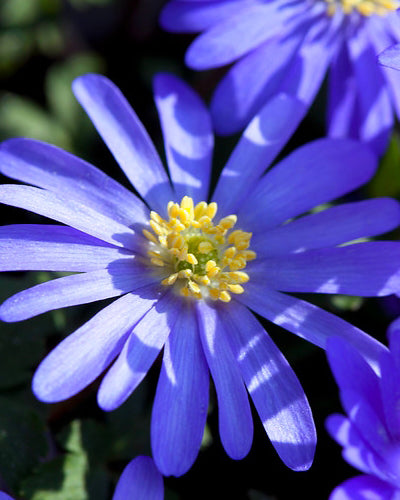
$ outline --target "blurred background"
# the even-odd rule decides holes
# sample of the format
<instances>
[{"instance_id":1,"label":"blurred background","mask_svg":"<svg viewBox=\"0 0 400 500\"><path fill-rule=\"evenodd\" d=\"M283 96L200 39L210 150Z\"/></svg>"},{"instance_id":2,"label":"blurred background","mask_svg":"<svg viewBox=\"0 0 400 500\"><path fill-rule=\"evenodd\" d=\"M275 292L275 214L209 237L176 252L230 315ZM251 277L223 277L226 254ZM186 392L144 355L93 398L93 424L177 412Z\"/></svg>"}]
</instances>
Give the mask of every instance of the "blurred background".
<instances>
[{"instance_id":1,"label":"blurred background","mask_svg":"<svg viewBox=\"0 0 400 500\"><path fill-rule=\"evenodd\" d=\"M163 158L162 137L152 97L152 79L157 72L167 71L183 78L207 101L224 70L195 73L184 67L184 52L193 37L165 33L158 26L158 15L165 0L0 0L0 140L18 136L32 137L57 145L91 162L128 187L128 183L71 93L71 82L76 76L89 72L103 73L119 86L144 124ZM111 413L103 413L96 405L97 381L77 396L60 404L46 405L35 400L30 388L32 373L48 351L104 306L103 302L48 313L18 324L0 324L0 488L20 500L108 500L125 465L137 454L150 454L149 431L151 408L160 366L159 358L142 384L122 407ZM219 441L215 391L211 388L209 414L201 451L193 468L182 478L165 478L166 499L218 499L283 500L296 498L325 499L336 485L356 472L342 461L340 449L324 430L324 419L331 413L341 411L337 391L323 351L266 322L266 327L295 370L308 396L315 417L319 438L314 465L305 473L292 472L281 463L265 434L259 419L254 410L255 434L252 450L244 460L236 462L227 457ZM390 321L400 314L399 300L392 297L380 300L338 296L314 297L310 300L361 328L386 344L385 331ZM352 195L352 199L368 196L400 196L400 142L396 131L377 175L363 191ZM325 94L323 89L311 110L285 149L283 155L301 144L324 135ZM55 273L4 273L0 278L0 301L16 292L59 275ZM1 205L0 212L1 224L50 222L32 214ZM214 167L217 176L237 140L237 136L216 139ZM399 233L385 236L398 239Z\"/></svg>"}]
</instances>

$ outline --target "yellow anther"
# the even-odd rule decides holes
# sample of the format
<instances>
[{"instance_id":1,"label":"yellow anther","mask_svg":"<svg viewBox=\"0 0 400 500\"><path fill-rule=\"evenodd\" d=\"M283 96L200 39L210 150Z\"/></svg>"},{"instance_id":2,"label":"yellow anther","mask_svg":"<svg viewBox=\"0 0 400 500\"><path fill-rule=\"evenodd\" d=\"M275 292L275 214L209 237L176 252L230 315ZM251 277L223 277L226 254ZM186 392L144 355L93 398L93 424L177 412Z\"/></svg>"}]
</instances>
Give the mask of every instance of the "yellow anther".
<instances>
[{"instance_id":1,"label":"yellow anther","mask_svg":"<svg viewBox=\"0 0 400 500\"><path fill-rule=\"evenodd\" d=\"M166 286L170 286L174 284L176 281L178 277L178 273L174 273L169 276L161 281L161 284Z\"/></svg>"},{"instance_id":2,"label":"yellow anther","mask_svg":"<svg viewBox=\"0 0 400 500\"><path fill-rule=\"evenodd\" d=\"M220 220L219 225L220 226L224 228L226 230L230 229L236 224L237 220L237 216L235 215L230 215Z\"/></svg>"},{"instance_id":3,"label":"yellow anther","mask_svg":"<svg viewBox=\"0 0 400 500\"><path fill-rule=\"evenodd\" d=\"M210 284L210 280L208 276L206 275L193 275L193 279L200 284L206 286Z\"/></svg>"},{"instance_id":4,"label":"yellow anther","mask_svg":"<svg viewBox=\"0 0 400 500\"><path fill-rule=\"evenodd\" d=\"M164 222L163 220L157 212L153 211L151 211L150 214L151 219L158 223L158 224L162 224Z\"/></svg>"},{"instance_id":5,"label":"yellow anther","mask_svg":"<svg viewBox=\"0 0 400 500\"><path fill-rule=\"evenodd\" d=\"M256 252L255 252L251 250L243 250L245 251L241 251L240 254L242 256L248 261L249 260L254 260L256 257Z\"/></svg>"},{"instance_id":6,"label":"yellow anther","mask_svg":"<svg viewBox=\"0 0 400 500\"><path fill-rule=\"evenodd\" d=\"M190 212L194 211L193 199L192 198L188 196L184 196L182 199L181 204L181 208Z\"/></svg>"},{"instance_id":7,"label":"yellow anther","mask_svg":"<svg viewBox=\"0 0 400 500\"><path fill-rule=\"evenodd\" d=\"M177 203L169 202L168 207L168 214L170 218L176 218L178 215L180 207Z\"/></svg>"},{"instance_id":8,"label":"yellow anther","mask_svg":"<svg viewBox=\"0 0 400 500\"><path fill-rule=\"evenodd\" d=\"M203 241L199 243L198 248L198 252L202 254L206 254L214 250L214 246L208 241Z\"/></svg>"},{"instance_id":9,"label":"yellow anther","mask_svg":"<svg viewBox=\"0 0 400 500\"><path fill-rule=\"evenodd\" d=\"M224 258L228 259L232 259L236 253L237 249L233 246L226 249L224 253Z\"/></svg>"},{"instance_id":10,"label":"yellow anther","mask_svg":"<svg viewBox=\"0 0 400 500\"><path fill-rule=\"evenodd\" d=\"M165 262L158 258L154 258L154 257L150 259L151 263L152 263L157 266L162 267L166 266L165 265Z\"/></svg>"},{"instance_id":11,"label":"yellow anther","mask_svg":"<svg viewBox=\"0 0 400 500\"><path fill-rule=\"evenodd\" d=\"M227 303L230 302L231 298L229 292L225 291L221 291L218 298L222 301Z\"/></svg>"},{"instance_id":12,"label":"yellow anther","mask_svg":"<svg viewBox=\"0 0 400 500\"><path fill-rule=\"evenodd\" d=\"M328 15L332 15L336 12L337 8L341 8L345 14L350 14L355 11L364 16L368 17L374 14L381 15L385 15L400 8L400 2L397 0L325 0L327 3L327 11Z\"/></svg>"},{"instance_id":13,"label":"yellow anther","mask_svg":"<svg viewBox=\"0 0 400 500\"><path fill-rule=\"evenodd\" d=\"M178 278L188 279L193 275L192 270L188 269L183 270L179 271L178 276Z\"/></svg>"},{"instance_id":14,"label":"yellow anther","mask_svg":"<svg viewBox=\"0 0 400 500\"><path fill-rule=\"evenodd\" d=\"M158 243L158 241L156 237L151 232L146 229L143 229L142 232L145 237L149 240L154 243Z\"/></svg>"},{"instance_id":15,"label":"yellow anther","mask_svg":"<svg viewBox=\"0 0 400 500\"><path fill-rule=\"evenodd\" d=\"M150 220L150 225L153 230L157 235L161 235L165 234L165 230L156 222L154 220Z\"/></svg>"},{"instance_id":16,"label":"yellow anther","mask_svg":"<svg viewBox=\"0 0 400 500\"><path fill-rule=\"evenodd\" d=\"M188 255L187 253L186 260L187 262L192 265L197 265L198 263L198 261L194 254L190 253Z\"/></svg>"},{"instance_id":17,"label":"yellow anther","mask_svg":"<svg viewBox=\"0 0 400 500\"><path fill-rule=\"evenodd\" d=\"M213 219L217 212L218 207L217 203L213 202L209 204L206 210L206 212L207 216L211 219Z\"/></svg>"},{"instance_id":18,"label":"yellow anther","mask_svg":"<svg viewBox=\"0 0 400 500\"><path fill-rule=\"evenodd\" d=\"M211 299L216 300L220 299L219 298L220 293L219 290L215 289L210 289L209 291L209 295Z\"/></svg>"},{"instance_id":19,"label":"yellow anther","mask_svg":"<svg viewBox=\"0 0 400 500\"><path fill-rule=\"evenodd\" d=\"M194 213L195 219L199 219L201 217L206 214L207 208L208 206L206 202L202 201L197 204L194 209Z\"/></svg>"},{"instance_id":20,"label":"yellow anther","mask_svg":"<svg viewBox=\"0 0 400 500\"><path fill-rule=\"evenodd\" d=\"M150 257L160 258L161 256L161 252L159 251L155 251L151 250L147 252L147 255Z\"/></svg>"},{"instance_id":21,"label":"yellow anther","mask_svg":"<svg viewBox=\"0 0 400 500\"><path fill-rule=\"evenodd\" d=\"M191 280L189 280L187 284L189 290L196 294L200 293L200 288L198 284Z\"/></svg>"},{"instance_id":22,"label":"yellow anther","mask_svg":"<svg viewBox=\"0 0 400 500\"><path fill-rule=\"evenodd\" d=\"M180 289L180 294L185 297L188 297L192 294L190 294L190 290L185 286Z\"/></svg>"},{"instance_id":23,"label":"yellow anther","mask_svg":"<svg viewBox=\"0 0 400 500\"><path fill-rule=\"evenodd\" d=\"M201 229L206 230L204 229L210 228L212 227L212 223L211 218L206 215L203 215L198 221L200 225Z\"/></svg>"},{"instance_id":24,"label":"yellow anther","mask_svg":"<svg viewBox=\"0 0 400 500\"><path fill-rule=\"evenodd\" d=\"M244 288L241 285L237 284L228 284L228 287L229 291L235 294L241 294L244 292Z\"/></svg>"},{"instance_id":25,"label":"yellow anther","mask_svg":"<svg viewBox=\"0 0 400 500\"><path fill-rule=\"evenodd\" d=\"M245 283L249 281L249 275L246 273L241 271L237 271L235 272L230 272L225 274L227 274L229 278L231 283L236 284L241 284Z\"/></svg>"}]
</instances>

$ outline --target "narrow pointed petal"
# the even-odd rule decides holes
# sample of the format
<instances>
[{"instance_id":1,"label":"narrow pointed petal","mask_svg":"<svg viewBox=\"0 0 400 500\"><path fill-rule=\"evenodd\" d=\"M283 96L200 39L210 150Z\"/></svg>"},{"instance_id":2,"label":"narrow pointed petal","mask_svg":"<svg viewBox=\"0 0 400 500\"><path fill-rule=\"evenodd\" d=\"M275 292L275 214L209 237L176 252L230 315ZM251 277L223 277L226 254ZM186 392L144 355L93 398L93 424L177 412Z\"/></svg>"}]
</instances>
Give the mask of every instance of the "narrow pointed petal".
<instances>
[{"instance_id":1,"label":"narrow pointed petal","mask_svg":"<svg viewBox=\"0 0 400 500\"><path fill-rule=\"evenodd\" d=\"M168 3L163 9L161 13L160 20L161 26L168 31L183 33L202 31L211 27L217 23L221 22L229 16L236 14L247 9L247 4L233 0L221 0L217 2L200 2L196 5L183 1L176 1Z\"/></svg>"},{"instance_id":2,"label":"narrow pointed petal","mask_svg":"<svg viewBox=\"0 0 400 500\"><path fill-rule=\"evenodd\" d=\"M268 230L267 245L265 233L258 233L252 236L251 247L261 257L265 257L303 251L316 248L331 247L360 238L366 238L384 233L397 227L400 222L400 206L395 200L388 198L378 198L343 204L293 220L289 223Z\"/></svg>"},{"instance_id":3,"label":"narrow pointed petal","mask_svg":"<svg viewBox=\"0 0 400 500\"><path fill-rule=\"evenodd\" d=\"M158 300L158 287L143 288L138 294L127 294L103 309L77 330L61 342L40 364L33 378L33 391L40 400L46 402L57 402L71 397L95 380L112 361L120 351L132 328Z\"/></svg>"},{"instance_id":4,"label":"narrow pointed petal","mask_svg":"<svg viewBox=\"0 0 400 500\"><path fill-rule=\"evenodd\" d=\"M92 165L79 158L56 147L42 142L23 138L17 138L3 142L0 146L0 172L9 177L66 196L70 199L97 211L105 216L110 217L127 226L131 226L132 222L141 223L147 222L148 210L141 200L117 182Z\"/></svg>"},{"instance_id":5,"label":"narrow pointed petal","mask_svg":"<svg viewBox=\"0 0 400 500\"><path fill-rule=\"evenodd\" d=\"M240 296L240 302L246 304L250 309L276 324L297 335L325 349L328 338L337 336L346 340L356 348L378 374L380 354L388 350L385 346L369 335L338 317L312 304L268 288L264 285L254 284L250 281L246 286L246 292Z\"/></svg>"},{"instance_id":6,"label":"narrow pointed petal","mask_svg":"<svg viewBox=\"0 0 400 500\"><path fill-rule=\"evenodd\" d=\"M257 116L252 120L244 132L221 173L213 198L218 204L221 213L233 213L240 207L243 200L250 193L259 178L281 150L296 128L305 113L305 107L296 98L283 94L278 94L268 101ZM252 168L243 168L247 164Z\"/></svg>"},{"instance_id":7,"label":"narrow pointed petal","mask_svg":"<svg viewBox=\"0 0 400 500\"><path fill-rule=\"evenodd\" d=\"M297 216L311 209L320 204L328 202L353 190L365 183L372 177L377 166L377 159L370 149L354 141L342 139L321 139L309 143L297 149L274 167L266 173L248 198L243 203L240 211L237 215L241 222L242 226L255 233L278 225L290 218ZM353 164L357 164L359 168L355 169Z\"/></svg>"},{"instance_id":8,"label":"narrow pointed petal","mask_svg":"<svg viewBox=\"0 0 400 500\"><path fill-rule=\"evenodd\" d=\"M233 15L227 17L197 37L186 52L186 62L189 67L199 70L213 68L231 63L275 35L280 31L283 18L289 15L288 11L290 7L282 9L280 1L254 4ZM240 37L241 43L236 43ZM297 5L293 10L298 11Z\"/></svg>"},{"instance_id":9,"label":"narrow pointed petal","mask_svg":"<svg viewBox=\"0 0 400 500\"><path fill-rule=\"evenodd\" d=\"M353 73L353 69L350 61L346 44L342 43L331 63L329 75L328 113L327 119L328 135L331 137L357 137L358 133L357 130L359 125L357 122L357 96L358 92L356 79Z\"/></svg>"},{"instance_id":10,"label":"narrow pointed petal","mask_svg":"<svg viewBox=\"0 0 400 500\"><path fill-rule=\"evenodd\" d=\"M179 476L187 472L194 462L199 451L207 415L208 402L209 375L206 360L204 356L198 330L195 312L191 303L187 303L182 309L174 328L165 344L163 362L153 406L151 425L151 439L154 460L159 470L166 476L172 475Z\"/></svg>"},{"instance_id":11,"label":"narrow pointed petal","mask_svg":"<svg viewBox=\"0 0 400 500\"><path fill-rule=\"evenodd\" d=\"M164 212L166 204L174 197L168 178L157 153L146 131L120 90L109 80L101 75L87 74L76 79L73 83L73 90L75 95L126 175L140 195L146 200L153 209Z\"/></svg>"},{"instance_id":12,"label":"narrow pointed petal","mask_svg":"<svg viewBox=\"0 0 400 500\"><path fill-rule=\"evenodd\" d=\"M218 85L213 95L210 107L215 129L218 134L227 135L237 132L246 126L255 115L259 113L264 105L277 94L283 92L281 83L304 36L302 33L292 33L286 36L273 38L262 44L233 65ZM281 54L279 58L273 56L277 53ZM263 67L263 71L260 75L259 67ZM265 61L270 61L267 67Z\"/></svg>"},{"instance_id":13,"label":"narrow pointed petal","mask_svg":"<svg viewBox=\"0 0 400 500\"><path fill-rule=\"evenodd\" d=\"M230 333L229 338L235 356L250 395L258 412L264 427L272 443L283 462L294 470L307 470L312 464L316 443L316 432L310 407L303 390L295 374L286 360L264 329L251 312L237 302L229 311L221 307L221 316Z\"/></svg>"},{"instance_id":14,"label":"narrow pointed petal","mask_svg":"<svg viewBox=\"0 0 400 500\"><path fill-rule=\"evenodd\" d=\"M185 196L191 196L196 203L208 198L209 183L214 140L210 116L204 104L196 93L180 80L172 75L164 74L158 74L154 81L155 100L160 117L169 169L176 194L179 200Z\"/></svg>"},{"instance_id":15,"label":"narrow pointed petal","mask_svg":"<svg viewBox=\"0 0 400 500\"><path fill-rule=\"evenodd\" d=\"M115 490L112 500L164 500L164 495L163 478L151 458L146 456L138 456L127 465L122 473Z\"/></svg>"},{"instance_id":16,"label":"narrow pointed petal","mask_svg":"<svg viewBox=\"0 0 400 500\"><path fill-rule=\"evenodd\" d=\"M98 402L100 407L107 411L113 410L122 404L131 394L143 379L164 345L168 336L173 329L179 313L181 302L173 293L166 293L157 303L135 326L117 359L103 379L98 392Z\"/></svg>"},{"instance_id":17,"label":"narrow pointed petal","mask_svg":"<svg viewBox=\"0 0 400 500\"><path fill-rule=\"evenodd\" d=\"M7 185L5 184L0 186L0 203L25 209L68 225L102 240L120 247L123 246L132 250L143 251L142 246L143 237L138 235L131 229L110 217L102 215L94 209L73 201L68 197L38 188L22 185Z\"/></svg>"},{"instance_id":18,"label":"narrow pointed petal","mask_svg":"<svg viewBox=\"0 0 400 500\"><path fill-rule=\"evenodd\" d=\"M201 339L204 351L211 374L213 378L217 394L218 402L219 430L222 443L227 454L234 459L244 458L250 450L253 436L253 425L251 412L247 394L238 365L228 342L228 338L232 333L226 329L219 315L217 308L209 305L204 301L198 301L197 305L198 320Z\"/></svg>"},{"instance_id":19,"label":"narrow pointed petal","mask_svg":"<svg viewBox=\"0 0 400 500\"><path fill-rule=\"evenodd\" d=\"M286 292L313 293L336 293L360 296L383 296L400 292L400 243L385 241L354 244L341 247L316 249L308 251L258 260L253 264L255 280L272 283L275 289Z\"/></svg>"},{"instance_id":20,"label":"narrow pointed petal","mask_svg":"<svg viewBox=\"0 0 400 500\"><path fill-rule=\"evenodd\" d=\"M21 321L58 308L88 303L121 295L160 280L158 277L151 276L141 263L128 260L114 262L107 269L72 275L59 278L40 284L17 293L5 301L0 307L0 319L7 322Z\"/></svg>"},{"instance_id":21,"label":"narrow pointed petal","mask_svg":"<svg viewBox=\"0 0 400 500\"><path fill-rule=\"evenodd\" d=\"M67 226L18 224L18 225L0 226L0 271L42 270L51 271L87 272L105 268L114 261L125 258L132 259L133 257L131 252L110 245L88 235Z\"/></svg>"}]
</instances>

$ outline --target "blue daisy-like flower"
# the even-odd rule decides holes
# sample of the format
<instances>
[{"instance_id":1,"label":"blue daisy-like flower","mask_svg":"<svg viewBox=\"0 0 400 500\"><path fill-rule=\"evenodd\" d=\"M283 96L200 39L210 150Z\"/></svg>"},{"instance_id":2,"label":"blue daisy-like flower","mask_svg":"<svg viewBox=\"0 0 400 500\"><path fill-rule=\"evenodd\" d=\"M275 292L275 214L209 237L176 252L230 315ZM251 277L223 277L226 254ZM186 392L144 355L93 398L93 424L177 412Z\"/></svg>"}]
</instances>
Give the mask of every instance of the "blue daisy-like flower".
<instances>
[{"instance_id":1,"label":"blue daisy-like flower","mask_svg":"<svg viewBox=\"0 0 400 500\"><path fill-rule=\"evenodd\" d=\"M334 489L329 500L344 500L365 499L394 500L400 496L400 425L399 414L400 394L398 382L400 378L400 325L398 320L392 327L390 337L390 352L381 353L379 377L353 347L340 339L329 339L327 350L328 359L339 388L341 401L347 415L333 414L327 420L327 428L331 435L343 448L343 456L348 463L364 474L350 478Z\"/></svg>"},{"instance_id":2,"label":"blue daisy-like flower","mask_svg":"<svg viewBox=\"0 0 400 500\"><path fill-rule=\"evenodd\" d=\"M164 494L163 478L151 458L147 456L138 456L129 462L124 469L118 482L112 500L163 500Z\"/></svg>"},{"instance_id":3,"label":"blue daisy-like flower","mask_svg":"<svg viewBox=\"0 0 400 500\"><path fill-rule=\"evenodd\" d=\"M161 121L170 178L144 128L119 90L105 77L88 74L75 80L73 91L140 197L81 159L48 144L28 139L12 139L0 145L0 172L30 185L0 185L0 202L29 210L65 225L15 225L0 227L0 270L43 270L75 273L40 284L10 297L0 307L0 319L17 322L57 308L119 297L63 341L40 363L33 380L33 391L41 401L56 402L71 397L95 380L109 365L98 392L98 404L108 411L122 404L142 380L163 348L163 359L152 412L151 430L152 454L162 475L181 475L190 468L199 451L207 415L210 372L217 390L220 439L228 455L236 460L246 456L252 444L253 428L248 393L252 399L268 435L284 464L296 470L306 470L312 462L316 440L314 424L305 393L288 363L252 311L324 349L328 338L337 335L350 341L374 367L385 347L370 336L336 316L305 301L282 292L338 293L368 296L383 296L400 290L400 243L385 241L340 246L345 242L386 232L400 224L400 204L389 198L344 203L316 213L307 213L314 207L342 196L368 181L376 170L376 158L367 147L350 140L321 139L301 147L263 174L293 132L304 106L291 96L277 95L248 126L224 168L214 191L209 199L213 137L210 117L199 97L181 81L167 74L157 76L154 87L156 103Z\"/></svg>"},{"instance_id":4,"label":"blue daisy-like flower","mask_svg":"<svg viewBox=\"0 0 400 500\"><path fill-rule=\"evenodd\" d=\"M202 70L234 63L216 89L211 104L211 110L217 133L230 134L243 128L272 94L281 91L293 93L309 107L329 68L328 131L331 137L351 137L366 141L379 153L384 152L395 114L400 115L400 76L378 65L375 57L386 48L400 41L400 24L398 15L395 11L400 5L397 0L170 0L161 15L161 23L166 30L178 32L202 32L187 50L186 62L192 69Z\"/></svg>"}]
</instances>

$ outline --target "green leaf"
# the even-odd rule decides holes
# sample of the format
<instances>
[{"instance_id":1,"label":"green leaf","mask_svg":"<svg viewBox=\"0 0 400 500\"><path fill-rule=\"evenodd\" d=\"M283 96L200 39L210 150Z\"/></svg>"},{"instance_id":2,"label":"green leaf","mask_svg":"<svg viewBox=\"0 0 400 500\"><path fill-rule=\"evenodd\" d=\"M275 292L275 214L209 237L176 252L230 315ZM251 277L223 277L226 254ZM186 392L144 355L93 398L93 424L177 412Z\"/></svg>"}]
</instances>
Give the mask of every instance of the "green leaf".
<instances>
[{"instance_id":1,"label":"green leaf","mask_svg":"<svg viewBox=\"0 0 400 500\"><path fill-rule=\"evenodd\" d=\"M36 367L45 354L45 336L59 331L66 323L64 310L53 311L50 315L41 315L21 323L1 323L0 334L0 389L16 387L23 383L30 383L32 375L32 369ZM18 278L10 278L3 275L0 276L0 302L20 291L35 285L42 281L50 278L50 273L28 273Z\"/></svg>"},{"instance_id":2,"label":"green leaf","mask_svg":"<svg viewBox=\"0 0 400 500\"><path fill-rule=\"evenodd\" d=\"M14 94L4 94L0 99L0 134L5 137L22 136L30 137L48 142L67 149L70 147L70 140L68 135L55 119L32 101Z\"/></svg>"},{"instance_id":3,"label":"green leaf","mask_svg":"<svg viewBox=\"0 0 400 500\"><path fill-rule=\"evenodd\" d=\"M82 135L94 134L94 128L84 114L79 104L72 93L71 86L73 80L80 75L91 72L102 72L104 69L104 65L101 59L96 55L89 53L82 53L72 57L66 61L52 66L48 72L46 78L46 94L50 109L55 116L71 134L76 134L80 139Z\"/></svg>"},{"instance_id":4,"label":"green leaf","mask_svg":"<svg viewBox=\"0 0 400 500\"><path fill-rule=\"evenodd\" d=\"M392 137L388 148L380 163L380 165L375 176L369 184L368 189L369 195L373 197L382 196L392 196L396 197L400 196L400 136L395 132Z\"/></svg>"},{"instance_id":5,"label":"green leaf","mask_svg":"<svg viewBox=\"0 0 400 500\"><path fill-rule=\"evenodd\" d=\"M91 453L86 450L86 442L93 439L102 441L104 446L106 440L99 433L105 429L91 421L73 421L58 437L65 454L38 466L35 470L22 484L21 495L25 500L87 500L91 499L106 500L108 493L109 480L106 471L96 464L92 464L90 460ZM103 460L104 456L103 451L95 460ZM98 443L95 447L99 450Z\"/></svg>"},{"instance_id":6,"label":"green leaf","mask_svg":"<svg viewBox=\"0 0 400 500\"><path fill-rule=\"evenodd\" d=\"M34 466L44 459L48 450L45 434L46 429L43 421L38 412L34 411L25 404L14 402L1 397L0 402L0 464L1 476L10 488L15 489L20 480L25 476L30 473Z\"/></svg>"}]
</instances>

